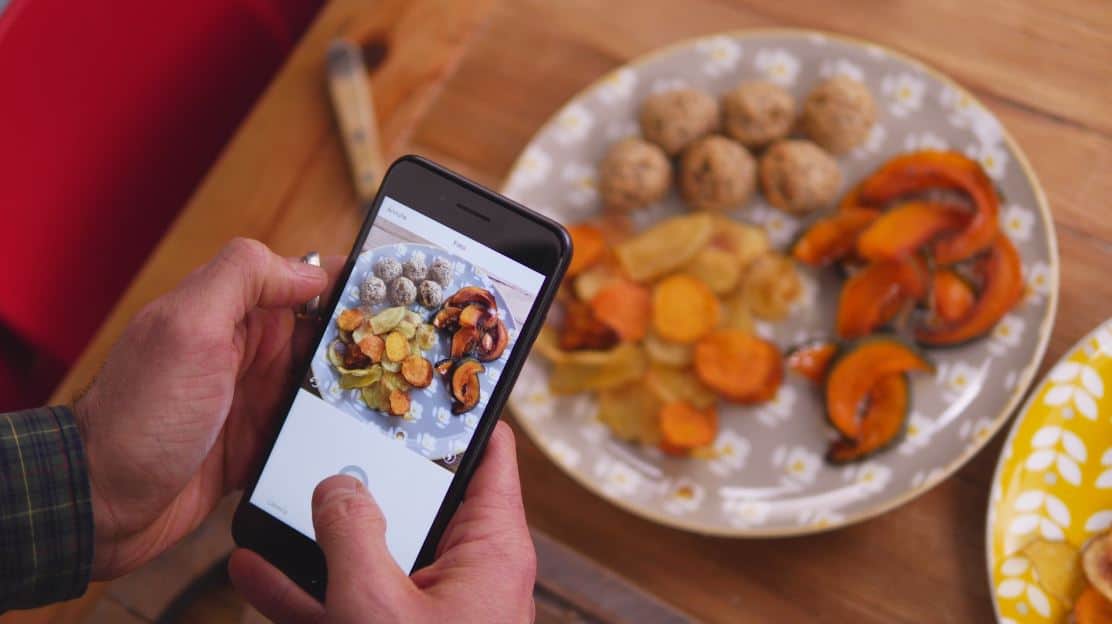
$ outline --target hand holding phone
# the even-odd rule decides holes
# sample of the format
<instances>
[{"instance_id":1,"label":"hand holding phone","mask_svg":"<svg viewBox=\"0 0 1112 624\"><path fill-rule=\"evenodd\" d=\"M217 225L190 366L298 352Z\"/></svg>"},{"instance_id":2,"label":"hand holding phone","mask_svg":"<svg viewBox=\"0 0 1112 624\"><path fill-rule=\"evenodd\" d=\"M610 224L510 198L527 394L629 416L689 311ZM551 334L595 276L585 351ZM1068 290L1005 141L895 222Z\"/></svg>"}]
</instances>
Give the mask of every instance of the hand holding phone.
<instances>
[{"instance_id":1,"label":"hand holding phone","mask_svg":"<svg viewBox=\"0 0 1112 624\"><path fill-rule=\"evenodd\" d=\"M532 621L533 603L531 596L535 573L535 555L523 512L512 433L508 426L500 422L492 435L484 457L469 486L464 499L443 536L436 561L408 578L395 564L385 544L385 516L359 480L341 475L325 481L315 490L313 504L316 534L328 564L331 579L323 605L257 554L242 548L233 553L229 568L232 581L245 598L264 615L277 622L334 622L338 624L372 622L435 622L456 621L519 622Z\"/></svg>"}]
</instances>

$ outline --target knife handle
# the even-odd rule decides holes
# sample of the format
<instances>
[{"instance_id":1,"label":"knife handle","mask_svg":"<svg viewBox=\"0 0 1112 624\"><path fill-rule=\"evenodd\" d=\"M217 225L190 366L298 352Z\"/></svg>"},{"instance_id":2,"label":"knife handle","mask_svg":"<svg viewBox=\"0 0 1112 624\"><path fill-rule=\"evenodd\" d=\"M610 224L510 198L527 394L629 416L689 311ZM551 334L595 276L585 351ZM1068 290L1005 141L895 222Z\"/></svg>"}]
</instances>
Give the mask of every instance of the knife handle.
<instances>
[{"instance_id":1,"label":"knife handle","mask_svg":"<svg viewBox=\"0 0 1112 624\"><path fill-rule=\"evenodd\" d=\"M357 194L362 201L369 201L374 197L385 171L373 101L371 87L359 48L349 40L337 39L331 45L327 53L329 89L338 124L345 146Z\"/></svg>"}]
</instances>

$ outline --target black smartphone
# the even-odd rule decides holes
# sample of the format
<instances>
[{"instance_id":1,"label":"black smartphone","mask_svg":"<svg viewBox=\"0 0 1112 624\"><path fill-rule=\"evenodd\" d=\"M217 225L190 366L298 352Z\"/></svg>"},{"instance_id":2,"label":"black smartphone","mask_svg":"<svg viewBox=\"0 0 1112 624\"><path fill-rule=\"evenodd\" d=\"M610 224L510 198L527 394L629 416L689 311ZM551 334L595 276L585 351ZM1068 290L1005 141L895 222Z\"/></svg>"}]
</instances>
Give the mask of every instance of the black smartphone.
<instances>
[{"instance_id":1,"label":"black smartphone","mask_svg":"<svg viewBox=\"0 0 1112 624\"><path fill-rule=\"evenodd\" d=\"M322 308L323 319L311 357L299 366L298 384L283 403L284 419L257 478L246 491L235 514L232 533L237 544L257 552L320 600L327 582L324 556L314 540L310 497L317 484L333 474L348 474L363 481L386 515L386 543L397 564L409 573L432 562L439 539L460 501L570 260L571 240L561 225L423 158L406 155L389 168L330 299Z\"/></svg>"}]
</instances>

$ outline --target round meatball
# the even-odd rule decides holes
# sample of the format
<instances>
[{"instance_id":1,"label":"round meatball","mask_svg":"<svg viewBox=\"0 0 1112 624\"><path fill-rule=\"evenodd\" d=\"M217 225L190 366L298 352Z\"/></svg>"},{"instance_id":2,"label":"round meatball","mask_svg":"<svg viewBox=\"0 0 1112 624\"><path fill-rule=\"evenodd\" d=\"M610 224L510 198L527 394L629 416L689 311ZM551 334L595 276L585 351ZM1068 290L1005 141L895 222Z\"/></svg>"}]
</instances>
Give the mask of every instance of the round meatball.
<instances>
[{"instance_id":1,"label":"round meatball","mask_svg":"<svg viewBox=\"0 0 1112 624\"><path fill-rule=\"evenodd\" d=\"M431 309L439 307L443 300L443 291L440 284L431 280L424 280L418 285L417 292L417 302L423 307Z\"/></svg>"},{"instance_id":2,"label":"round meatball","mask_svg":"<svg viewBox=\"0 0 1112 624\"><path fill-rule=\"evenodd\" d=\"M390 283L389 292L391 303L397 306L405 306L413 303L416 297L416 288L413 282L407 278L402 276L396 278Z\"/></svg>"},{"instance_id":3,"label":"round meatball","mask_svg":"<svg viewBox=\"0 0 1112 624\"><path fill-rule=\"evenodd\" d=\"M679 188L684 199L692 208L712 210L725 210L740 206L746 202L752 193L755 185L755 163L753 157L741 144L721 136L713 135L696 141L685 150L680 161Z\"/></svg>"},{"instance_id":4,"label":"round meatball","mask_svg":"<svg viewBox=\"0 0 1112 624\"><path fill-rule=\"evenodd\" d=\"M431 264L428 271L428 278L439 284L443 288L447 288L451 282L452 272L452 267L450 262L443 258L436 258Z\"/></svg>"},{"instance_id":5,"label":"round meatball","mask_svg":"<svg viewBox=\"0 0 1112 624\"><path fill-rule=\"evenodd\" d=\"M800 119L800 129L816 143L834 154L842 154L863 143L866 139L876 119L877 113L875 103L869 91L862 83L844 76L837 76L818 85L805 100Z\"/></svg>"},{"instance_id":6,"label":"round meatball","mask_svg":"<svg viewBox=\"0 0 1112 624\"><path fill-rule=\"evenodd\" d=\"M640 114L640 126L643 137L659 146L669 155L675 155L694 141L716 130L719 122L719 109L716 100L706 92L690 89L681 89L654 94L644 100Z\"/></svg>"},{"instance_id":7,"label":"round meatball","mask_svg":"<svg viewBox=\"0 0 1112 624\"><path fill-rule=\"evenodd\" d=\"M604 205L609 208L626 212L636 210L661 199L668 191L672 176L672 166L664 152L658 146L638 138L629 138L613 145L599 166L599 190Z\"/></svg>"},{"instance_id":8,"label":"round meatball","mask_svg":"<svg viewBox=\"0 0 1112 624\"><path fill-rule=\"evenodd\" d=\"M842 179L842 174L836 161L831 155L810 141L802 140L785 140L774 143L766 150L760 161L759 172L763 192L771 204L793 215L803 215L831 204L835 201Z\"/></svg>"},{"instance_id":9,"label":"round meatball","mask_svg":"<svg viewBox=\"0 0 1112 624\"><path fill-rule=\"evenodd\" d=\"M791 95L783 88L770 82L760 81L745 82L726 94L722 97L722 118L724 129L727 134L747 147L752 148L760 147L787 136L791 129L795 115L795 104Z\"/></svg>"},{"instance_id":10,"label":"round meatball","mask_svg":"<svg viewBox=\"0 0 1112 624\"><path fill-rule=\"evenodd\" d=\"M415 284L420 282L426 279L428 271L424 258L419 256L413 256L402 265L402 274Z\"/></svg>"},{"instance_id":11,"label":"round meatball","mask_svg":"<svg viewBox=\"0 0 1112 624\"><path fill-rule=\"evenodd\" d=\"M370 276L365 279L360 288L360 299L362 303L369 306L381 303L386 300L386 284L381 278L374 276Z\"/></svg>"},{"instance_id":12,"label":"round meatball","mask_svg":"<svg viewBox=\"0 0 1112 624\"><path fill-rule=\"evenodd\" d=\"M402 274L402 267L398 260L392 257L384 257L377 261L373 267L373 271L376 276L380 278L386 283L390 283Z\"/></svg>"}]
</instances>

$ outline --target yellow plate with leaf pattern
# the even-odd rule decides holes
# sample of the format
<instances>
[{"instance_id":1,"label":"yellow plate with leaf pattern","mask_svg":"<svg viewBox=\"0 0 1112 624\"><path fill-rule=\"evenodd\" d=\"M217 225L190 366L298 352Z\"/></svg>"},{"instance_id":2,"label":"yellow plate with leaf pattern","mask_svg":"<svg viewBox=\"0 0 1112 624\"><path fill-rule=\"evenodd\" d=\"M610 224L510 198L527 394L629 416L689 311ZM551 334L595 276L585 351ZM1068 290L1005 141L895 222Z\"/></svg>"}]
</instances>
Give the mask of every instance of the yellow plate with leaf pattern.
<instances>
[{"instance_id":1,"label":"yellow plate with leaf pattern","mask_svg":"<svg viewBox=\"0 0 1112 624\"><path fill-rule=\"evenodd\" d=\"M1086 583L1078 561L1078 552L1088 539L1112 526L1112 318L1099 325L1054 366L1029 398L1012 427L1000 457L992 485L987 522L988 564L992 595L998 622L1012 624L1068 623L1073 601Z\"/></svg>"}]
</instances>

